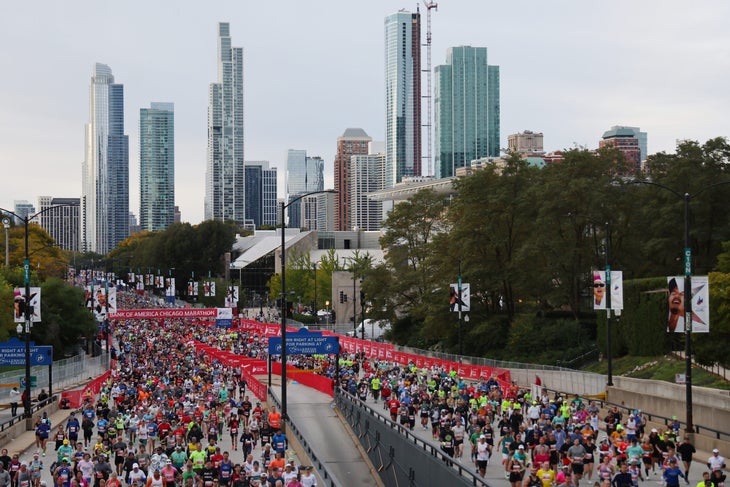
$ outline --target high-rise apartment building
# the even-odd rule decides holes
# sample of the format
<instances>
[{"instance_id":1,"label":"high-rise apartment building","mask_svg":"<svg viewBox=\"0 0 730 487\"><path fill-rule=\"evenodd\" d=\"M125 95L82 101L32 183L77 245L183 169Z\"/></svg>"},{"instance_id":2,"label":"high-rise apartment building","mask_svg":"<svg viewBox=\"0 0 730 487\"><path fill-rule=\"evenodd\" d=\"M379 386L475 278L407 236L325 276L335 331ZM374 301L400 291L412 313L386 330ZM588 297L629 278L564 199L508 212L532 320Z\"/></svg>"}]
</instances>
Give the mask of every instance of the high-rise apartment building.
<instances>
[{"instance_id":1,"label":"high-rise apartment building","mask_svg":"<svg viewBox=\"0 0 730 487\"><path fill-rule=\"evenodd\" d=\"M442 178L454 176L457 168L466 166L473 160L485 157L498 157L500 152L500 106L499 67L487 65L487 48L483 47L460 46L449 48L445 65L436 66L435 71L434 93L435 177Z\"/></svg>"},{"instance_id":2,"label":"high-rise apartment building","mask_svg":"<svg viewBox=\"0 0 730 487\"><path fill-rule=\"evenodd\" d=\"M40 196L38 200L39 212L43 212L38 216L40 226L46 230L49 234L63 250L79 252L81 248L80 243L80 198L55 198L51 196Z\"/></svg>"},{"instance_id":3,"label":"high-rise apartment building","mask_svg":"<svg viewBox=\"0 0 730 487\"><path fill-rule=\"evenodd\" d=\"M536 133L528 130L523 131L523 132L515 134L510 134L508 137L508 150L511 152L515 152L520 155L539 154L544 152L543 145L543 132Z\"/></svg>"},{"instance_id":4,"label":"high-rise apartment building","mask_svg":"<svg viewBox=\"0 0 730 487\"><path fill-rule=\"evenodd\" d=\"M204 215L205 219L232 220L243 226L245 215L245 205L244 132L244 123L243 48L231 47L230 24L222 22L218 24L218 83L210 83L209 92L207 165L206 172L206 189Z\"/></svg>"},{"instance_id":5,"label":"high-rise apartment building","mask_svg":"<svg viewBox=\"0 0 730 487\"><path fill-rule=\"evenodd\" d=\"M384 189L383 171L385 163L385 153L376 153L378 154L352 155L350 161L350 172L351 176L350 189L351 213L350 220L353 226L347 230L376 231L380 230L383 217L383 202L369 199L366 194Z\"/></svg>"},{"instance_id":6,"label":"high-rise apartment building","mask_svg":"<svg viewBox=\"0 0 730 487\"><path fill-rule=\"evenodd\" d=\"M152 102L150 108L140 108L140 203L139 226L144 231L163 231L174 223L175 215L175 186L174 119L174 105L170 103L158 103Z\"/></svg>"},{"instance_id":7,"label":"high-rise apartment building","mask_svg":"<svg viewBox=\"0 0 730 487\"><path fill-rule=\"evenodd\" d=\"M599 147L615 147L622 153L626 161L630 166L634 172L640 172L642 159L640 134L643 134L643 140L644 148L646 145L646 132L640 132L638 127L633 127L613 126L610 130L606 131L599 142Z\"/></svg>"},{"instance_id":8,"label":"high-rise apartment building","mask_svg":"<svg viewBox=\"0 0 730 487\"><path fill-rule=\"evenodd\" d=\"M385 185L389 188L401 181L403 177L421 176L421 141L422 137L421 114L421 64L420 14L402 10L385 17L385 110L386 114L385 131Z\"/></svg>"},{"instance_id":9,"label":"high-rise apartment building","mask_svg":"<svg viewBox=\"0 0 730 487\"><path fill-rule=\"evenodd\" d=\"M122 84L115 83L111 68L105 64L95 63L90 88L89 121L86 125L85 158L82 167L81 230L81 246L83 251L90 251L105 254L112 250L129 235L129 169L128 136L124 134L124 88Z\"/></svg>"},{"instance_id":10,"label":"high-rise apartment building","mask_svg":"<svg viewBox=\"0 0 730 487\"><path fill-rule=\"evenodd\" d=\"M275 226L278 224L277 203L277 169L269 167L269 161L246 161L245 166L245 216L247 224L252 222L257 228L263 225Z\"/></svg>"},{"instance_id":11,"label":"high-rise apartment building","mask_svg":"<svg viewBox=\"0 0 730 487\"><path fill-rule=\"evenodd\" d=\"M351 181L350 164L351 156L368 154L371 139L363 129L359 128L348 128L337 141L337 150L334 162L335 180L335 189L337 192L335 199L335 230L340 231L351 230L352 226L350 218L350 204L351 198L350 187Z\"/></svg>"},{"instance_id":12,"label":"high-rise apartment building","mask_svg":"<svg viewBox=\"0 0 730 487\"><path fill-rule=\"evenodd\" d=\"M320 157L308 157L305 150L299 150L289 149L287 159L286 190L286 198L289 203L288 222L288 226L295 228L302 226L301 211L301 199L291 204L291 200L300 195L311 192L324 190L324 177L323 173L324 165L324 160Z\"/></svg>"}]
</instances>

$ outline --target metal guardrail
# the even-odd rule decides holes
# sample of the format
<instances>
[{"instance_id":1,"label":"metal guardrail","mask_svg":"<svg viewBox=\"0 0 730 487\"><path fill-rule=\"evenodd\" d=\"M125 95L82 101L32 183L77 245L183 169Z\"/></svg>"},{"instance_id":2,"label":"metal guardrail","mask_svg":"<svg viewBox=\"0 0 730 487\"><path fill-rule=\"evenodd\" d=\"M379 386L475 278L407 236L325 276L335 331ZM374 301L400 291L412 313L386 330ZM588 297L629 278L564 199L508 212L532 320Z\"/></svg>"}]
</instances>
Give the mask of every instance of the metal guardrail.
<instances>
[{"instance_id":1,"label":"metal guardrail","mask_svg":"<svg viewBox=\"0 0 730 487\"><path fill-rule=\"evenodd\" d=\"M602 409L607 406L616 407L626 413L634 412L635 408L601 399L591 398L569 393L546 388L542 388L551 393L556 397L561 396L565 398L574 397L578 398L586 402L595 402L599 404ZM730 432L721 431L716 429L700 425L694 423L695 433L699 433L703 430L710 432L719 440L730 441ZM647 411L641 411L649 421L663 422L666 427L673 421L671 418L656 414L651 413ZM680 425L686 426L686 422L679 421Z\"/></svg>"},{"instance_id":2,"label":"metal guardrail","mask_svg":"<svg viewBox=\"0 0 730 487\"><path fill-rule=\"evenodd\" d=\"M297 438L311 460L323 482L326 486L335 487L343 487L349 484L342 482L335 476L321 459L321 457L304 436L296 425L296 423L290 417L284 420L288 426L286 433L288 434L291 430ZM272 388L267 388L268 396L281 411L281 406L280 402L272 392Z\"/></svg>"},{"instance_id":3,"label":"metal guardrail","mask_svg":"<svg viewBox=\"0 0 730 487\"><path fill-rule=\"evenodd\" d=\"M53 403L54 401L58 400L58 396L54 396L42 401L36 401L31 403L31 415L41 410L48 405ZM24 414L18 414L20 415L11 418L1 423L0 424L0 432L5 430L15 425L16 424L26 420Z\"/></svg>"},{"instance_id":4,"label":"metal guardrail","mask_svg":"<svg viewBox=\"0 0 730 487\"><path fill-rule=\"evenodd\" d=\"M490 487L486 480L478 476L472 471L473 465L466 467L458 463L435 446L420 438L415 435L408 429L390 419L357 398L339 388L335 392L335 401L345 417L351 416L354 412L354 408L364 411L403 435L413 446L442 461L445 468L453 468L467 482L474 486ZM386 449L392 449L392 446L384 445L380 442L380 438L376 435L375 441L379 443ZM353 406L349 412L347 407L342 407L343 403L347 403Z\"/></svg>"}]
</instances>

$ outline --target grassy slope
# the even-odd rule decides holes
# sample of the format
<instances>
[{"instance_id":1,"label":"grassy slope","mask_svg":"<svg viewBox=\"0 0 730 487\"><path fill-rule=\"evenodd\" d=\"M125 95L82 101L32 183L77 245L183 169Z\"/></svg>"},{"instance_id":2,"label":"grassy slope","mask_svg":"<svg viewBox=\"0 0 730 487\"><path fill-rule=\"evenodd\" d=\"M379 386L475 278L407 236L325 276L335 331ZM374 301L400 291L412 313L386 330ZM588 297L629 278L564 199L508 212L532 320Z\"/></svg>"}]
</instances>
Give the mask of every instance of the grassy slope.
<instances>
[{"instance_id":1,"label":"grassy slope","mask_svg":"<svg viewBox=\"0 0 730 487\"><path fill-rule=\"evenodd\" d=\"M646 379L660 380L674 382L676 374L683 374L685 370L685 362L669 356L645 357L637 357L627 356L613 359L613 371L614 375ZM730 382L715 374L710 373L701 368L693 366L692 373L692 379L693 385L721 389L730 389ZM594 372L607 374L607 362L604 360L586 367L584 370Z\"/></svg>"}]
</instances>

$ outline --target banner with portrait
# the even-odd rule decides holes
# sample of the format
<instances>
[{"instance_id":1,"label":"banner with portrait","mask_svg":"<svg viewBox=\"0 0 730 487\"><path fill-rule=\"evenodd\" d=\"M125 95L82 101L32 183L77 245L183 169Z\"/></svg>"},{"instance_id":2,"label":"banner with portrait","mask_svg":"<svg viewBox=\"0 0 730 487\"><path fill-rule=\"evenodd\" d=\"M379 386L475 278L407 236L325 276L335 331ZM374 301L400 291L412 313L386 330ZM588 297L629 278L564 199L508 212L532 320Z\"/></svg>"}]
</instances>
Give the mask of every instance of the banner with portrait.
<instances>
[{"instance_id":1,"label":"banner with portrait","mask_svg":"<svg viewBox=\"0 0 730 487\"><path fill-rule=\"evenodd\" d=\"M107 313L115 313L117 310L116 291L116 287L107 287L102 285L100 286L87 286L85 290L86 300L86 306L91 308L96 319L100 322L107 318Z\"/></svg>"},{"instance_id":2,"label":"banner with portrait","mask_svg":"<svg viewBox=\"0 0 730 487\"><path fill-rule=\"evenodd\" d=\"M203 295L206 297L215 297L216 294L215 283L214 281L205 281L204 284Z\"/></svg>"},{"instance_id":3,"label":"banner with portrait","mask_svg":"<svg viewBox=\"0 0 730 487\"><path fill-rule=\"evenodd\" d=\"M198 282L196 281L188 281L187 291L187 295L190 297L197 297L198 295Z\"/></svg>"},{"instance_id":4,"label":"banner with portrait","mask_svg":"<svg viewBox=\"0 0 730 487\"><path fill-rule=\"evenodd\" d=\"M24 323L25 319L26 301L25 288L14 288L14 322L19 323ZM41 308L40 304L41 296L41 287L30 287L29 303L32 309L31 314L31 322L41 322Z\"/></svg>"},{"instance_id":5,"label":"banner with portrait","mask_svg":"<svg viewBox=\"0 0 730 487\"><path fill-rule=\"evenodd\" d=\"M593 272L593 282L594 310L606 310L606 272L597 270ZM611 271L610 276L610 288L611 310L623 310L623 296L622 271Z\"/></svg>"},{"instance_id":6,"label":"banner with portrait","mask_svg":"<svg viewBox=\"0 0 730 487\"><path fill-rule=\"evenodd\" d=\"M237 306L238 299L239 293L239 286L227 286L226 291L226 295L224 299L224 306L228 308L232 308Z\"/></svg>"},{"instance_id":7,"label":"banner with portrait","mask_svg":"<svg viewBox=\"0 0 730 487\"><path fill-rule=\"evenodd\" d=\"M470 312L470 283L461 283L461 293L458 292L459 287L458 283L450 283L449 298L449 303L450 311L455 312Z\"/></svg>"},{"instance_id":8,"label":"banner with portrait","mask_svg":"<svg viewBox=\"0 0 730 487\"><path fill-rule=\"evenodd\" d=\"M707 276L691 276L691 295L692 318L691 331L694 333L709 333L710 318L709 313L709 282ZM684 292L685 278L682 276L667 276L668 290L668 313L667 332L685 333L685 299Z\"/></svg>"}]
</instances>

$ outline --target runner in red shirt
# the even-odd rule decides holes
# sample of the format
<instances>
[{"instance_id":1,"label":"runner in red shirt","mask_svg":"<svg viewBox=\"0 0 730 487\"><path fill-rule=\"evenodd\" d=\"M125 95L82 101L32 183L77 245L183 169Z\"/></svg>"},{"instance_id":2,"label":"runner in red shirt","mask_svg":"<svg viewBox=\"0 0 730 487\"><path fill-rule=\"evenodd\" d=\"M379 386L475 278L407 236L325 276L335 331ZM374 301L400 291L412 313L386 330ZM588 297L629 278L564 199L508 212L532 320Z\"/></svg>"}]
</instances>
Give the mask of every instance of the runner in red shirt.
<instances>
[{"instance_id":1,"label":"runner in red shirt","mask_svg":"<svg viewBox=\"0 0 730 487\"><path fill-rule=\"evenodd\" d=\"M392 397L388 402L388 407L390 412L391 420L395 422L399 411L400 403L395 397Z\"/></svg>"}]
</instances>

